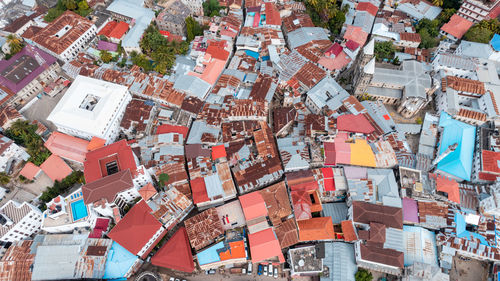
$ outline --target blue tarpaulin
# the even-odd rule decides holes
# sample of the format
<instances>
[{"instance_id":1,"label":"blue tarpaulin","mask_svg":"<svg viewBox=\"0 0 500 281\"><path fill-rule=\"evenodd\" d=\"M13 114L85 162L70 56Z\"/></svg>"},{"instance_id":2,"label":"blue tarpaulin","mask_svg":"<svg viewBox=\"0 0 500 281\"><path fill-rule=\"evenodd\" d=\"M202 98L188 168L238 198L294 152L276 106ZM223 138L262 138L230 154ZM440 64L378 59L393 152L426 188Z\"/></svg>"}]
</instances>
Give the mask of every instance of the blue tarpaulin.
<instances>
[{"instance_id":1,"label":"blue tarpaulin","mask_svg":"<svg viewBox=\"0 0 500 281\"><path fill-rule=\"evenodd\" d=\"M256 59L257 61L259 57L259 54L256 52L255 51L245 50L245 52L247 55L252 57Z\"/></svg>"}]
</instances>

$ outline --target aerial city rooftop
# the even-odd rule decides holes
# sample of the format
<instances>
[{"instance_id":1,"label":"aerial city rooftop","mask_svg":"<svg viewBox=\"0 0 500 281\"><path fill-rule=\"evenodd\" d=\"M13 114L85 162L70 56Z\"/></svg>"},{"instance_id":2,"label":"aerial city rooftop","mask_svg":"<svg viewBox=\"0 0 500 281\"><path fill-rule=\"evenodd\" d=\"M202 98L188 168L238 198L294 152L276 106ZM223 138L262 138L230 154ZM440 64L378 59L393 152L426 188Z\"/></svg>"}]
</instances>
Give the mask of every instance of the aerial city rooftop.
<instances>
[{"instance_id":1,"label":"aerial city rooftop","mask_svg":"<svg viewBox=\"0 0 500 281\"><path fill-rule=\"evenodd\" d=\"M340 0L13 0L0 3L0 281L55 280L269 280L374 281L385 280L418 281L500 281L500 173L500 0Z\"/></svg>"}]
</instances>

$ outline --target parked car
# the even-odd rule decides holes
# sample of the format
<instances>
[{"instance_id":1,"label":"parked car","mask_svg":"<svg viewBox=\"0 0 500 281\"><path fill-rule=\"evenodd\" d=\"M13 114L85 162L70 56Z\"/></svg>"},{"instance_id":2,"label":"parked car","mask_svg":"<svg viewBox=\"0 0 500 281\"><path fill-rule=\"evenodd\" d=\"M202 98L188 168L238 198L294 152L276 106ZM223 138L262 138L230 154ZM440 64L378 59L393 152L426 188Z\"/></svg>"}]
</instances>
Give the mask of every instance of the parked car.
<instances>
[{"instance_id":1,"label":"parked car","mask_svg":"<svg viewBox=\"0 0 500 281\"><path fill-rule=\"evenodd\" d=\"M252 264L250 261L248 264L248 268L247 273L248 275L252 275Z\"/></svg>"},{"instance_id":2,"label":"parked car","mask_svg":"<svg viewBox=\"0 0 500 281\"><path fill-rule=\"evenodd\" d=\"M174 277L170 277L169 281L175 281L175 278Z\"/></svg>"},{"instance_id":3,"label":"parked car","mask_svg":"<svg viewBox=\"0 0 500 281\"><path fill-rule=\"evenodd\" d=\"M274 278L277 279L278 277L278 268L276 267L274 267Z\"/></svg>"},{"instance_id":4,"label":"parked car","mask_svg":"<svg viewBox=\"0 0 500 281\"><path fill-rule=\"evenodd\" d=\"M267 276L268 274L268 268L265 264L264 266L264 275Z\"/></svg>"},{"instance_id":5,"label":"parked car","mask_svg":"<svg viewBox=\"0 0 500 281\"><path fill-rule=\"evenodd\" d=\"M214 269L210 269L208 272L208 274L216 274L216 270Z\"/></svg>"},{"instance_id":6,"label":"parked car","mask_svg":"<svg viewBox=\"0 0 500 281\"><path fill-rule=\"evenodd\" d=\"M263 273L263 267L264 269L263 265L259 264L258 267L258 275L262 275Z\"/></svg>"},{"instance_id":7,"label":"parked car","mask_svg":"<svg viewBox=\"0 0 500 281\"><path fill-rule=\"evenodd\" d=\"M268 274L269 276L273 276L273 265L270 263L268 266Z\"/></svg>"}]
</instances>

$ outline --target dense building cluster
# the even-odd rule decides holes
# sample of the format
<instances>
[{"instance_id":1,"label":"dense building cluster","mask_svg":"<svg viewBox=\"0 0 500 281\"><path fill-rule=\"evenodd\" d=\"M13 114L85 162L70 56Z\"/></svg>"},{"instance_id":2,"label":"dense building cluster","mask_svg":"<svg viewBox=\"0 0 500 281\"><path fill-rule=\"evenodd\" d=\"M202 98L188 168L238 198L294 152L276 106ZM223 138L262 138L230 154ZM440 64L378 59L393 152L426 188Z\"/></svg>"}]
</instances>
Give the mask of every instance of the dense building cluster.
<instances>
[{"instance_id":1,"label":"dense building cluster","mask_svg":"<svg viewBox=\"0 0 500 281\"><path fill-rule=\"evenodd\" d=\"M500 15L500 1L464 0L454 13L424 0L345 0L335 6L346 17L337 34L312 22L329 15L314 15L314 1L272 0L180 0L152 1L122 0L77 1L79 9L65 7L55 20L47 21L56 2L22 0L0 5L13 11L9 14L1 10L0 56L0 185L0 266L0 280L128 280L175 280L202 277L206 274L241 274L282 278L302 277L325 281L370 280L369 276L383 280L499 280L500 206L500 34L493 33L488 44L462 40L468 30ZM436 29L436 48L424 47L423 23L443 21ZM171 69L160 62L174 56ZM84 18L77 13L87 7L90 14ZM146 72L144 63L154 70Z\"/></svg>"}]
</instances>

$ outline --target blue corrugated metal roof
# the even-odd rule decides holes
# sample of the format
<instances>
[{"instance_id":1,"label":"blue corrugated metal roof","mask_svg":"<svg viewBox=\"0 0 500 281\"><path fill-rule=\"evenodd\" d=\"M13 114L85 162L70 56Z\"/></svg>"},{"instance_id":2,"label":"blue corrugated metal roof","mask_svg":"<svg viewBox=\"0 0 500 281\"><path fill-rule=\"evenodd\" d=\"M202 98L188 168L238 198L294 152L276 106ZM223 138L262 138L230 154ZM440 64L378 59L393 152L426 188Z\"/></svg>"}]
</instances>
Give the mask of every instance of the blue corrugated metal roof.
<instances>
[{"instance_id":1,"label":"blue corrugated metal roof","mask_svg":"<svg viewBox=\"0 0 500 281\"><path fill-rule=\"evenodd\" d=\"M138 257L128 251L116 242L113 243L107 257L105 273L102 279L117 279L121 280L124 276L130 269L135 263L138 259Z\"/></svg>"},{"instance_id":2,"label":"blue corrugated metal roof","mask_svg":"<svg viewBox=\"0 0 500 281\"><path fill-rule=\"evenodd\" d=\"M453 119L449 114L442 112L440 116L439 126L444 128L441 140L439 155L443 154L451 144L457 143L458 147L452 152L438 163L437 169L464 180L470 180L471 176L472 164L476 131L475 127L471 125Z\"/></svg>"},{"instance_id":3,"label":"blue corrugated metal roof","mask_svg":"<svg viewBox=\"0 0 500 281\"><path fill-rule=\"evenodd\" d=\"M491 40L490 43L494 50L496 51L500 51L500 36L499 34L495 34Z\"/></svg>"}]
</instances>

